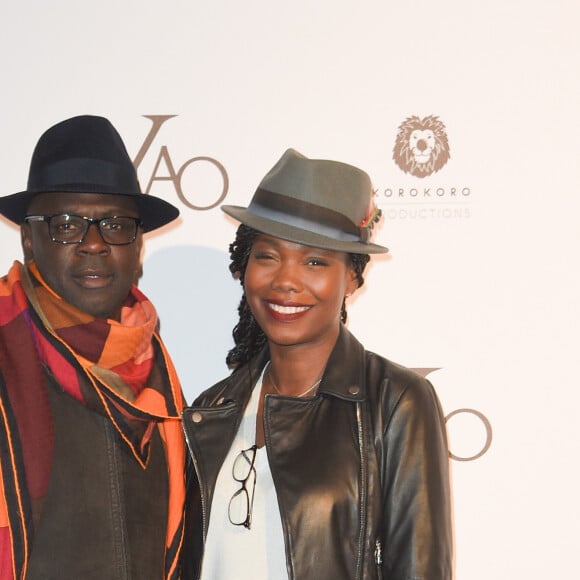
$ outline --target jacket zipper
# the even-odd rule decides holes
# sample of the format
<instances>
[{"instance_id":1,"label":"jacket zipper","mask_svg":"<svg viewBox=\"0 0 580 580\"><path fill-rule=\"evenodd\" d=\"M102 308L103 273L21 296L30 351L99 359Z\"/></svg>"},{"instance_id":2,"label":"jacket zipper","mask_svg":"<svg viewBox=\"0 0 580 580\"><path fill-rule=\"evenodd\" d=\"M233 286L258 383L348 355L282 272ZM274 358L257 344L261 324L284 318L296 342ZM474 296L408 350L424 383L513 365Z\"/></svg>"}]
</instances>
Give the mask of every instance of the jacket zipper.
<instances>
[{"instance_id":1,"label":"jacket zipper","mask_svg":"<svg viewBox=\"0 0 580 580\"><path fill-rule=\"evenodd\" d=\"M377 570L377 576L379 580L382 580L383 576L382 571L383 555L382 551L382 547L380 539L376 539L375 544L374 557Z\"/></svg>"},{"instance_id":2,"label":"jacket zipper","mask_svg":"<svg viewBox=\"0 0 580 580\"><path fill-rule=\"evenodd\" d=\"M205 546L207 535L207 509L204 494L202 491L202 482L198 462L193 452L188 432L189 430L186 424L185 418L186 410L182 414L182 420L184 427L183 431L184 431L186 441L189 451L200 486L200 497L202 512L202 524L203 542ZM201 561L199 564L199 570L201 574Z\"/></svg>"},{"instance_id":3,"label":"jacket zipper","mask_svg":"<svg viewBox=\"0 0 580 580\"><path fill-rule=\"evenodd\" d=\"M361 572L363 556L363 540L365 532L366 524L367 494L367 463L364 442L364 431L362 421L362 414L361 403L357 401L356 409L358 432L358 438L361 461L361 490L360 507L361 511L360 520L360 530L357 563L357 579L361 577Z\"/></svg>"}]
</instances>

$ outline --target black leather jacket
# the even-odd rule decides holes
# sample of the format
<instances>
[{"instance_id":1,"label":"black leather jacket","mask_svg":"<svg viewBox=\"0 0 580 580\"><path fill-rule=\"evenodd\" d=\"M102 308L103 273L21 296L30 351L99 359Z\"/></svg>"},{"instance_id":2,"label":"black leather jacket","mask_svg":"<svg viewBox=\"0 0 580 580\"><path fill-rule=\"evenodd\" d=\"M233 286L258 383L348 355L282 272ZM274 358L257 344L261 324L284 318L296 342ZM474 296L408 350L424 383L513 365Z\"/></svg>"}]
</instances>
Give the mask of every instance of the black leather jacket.
<instances>
[{"instance_id":1,"label":"black leather jacket","mask_svg":"<svg viewBox=\"0 0 580 580\"><path fill-rule=\"evenodd\" d=\"M349 580L358 579L419 580L447 580L451 578L452 551L448 457L443 413L431 384L419 375L367 351L343 326L316 396L304 399L267 395L264 410L266 448L279 503L285 539L288 575L291 580ZM219 470L233 440L252 389L268 357L265 352L255 360L205 392L183 414L184 427L194 467L190 483L187 512L188 528L184 547L183 579L198 579L213 492Z\"/></svg>"}]
</instances>

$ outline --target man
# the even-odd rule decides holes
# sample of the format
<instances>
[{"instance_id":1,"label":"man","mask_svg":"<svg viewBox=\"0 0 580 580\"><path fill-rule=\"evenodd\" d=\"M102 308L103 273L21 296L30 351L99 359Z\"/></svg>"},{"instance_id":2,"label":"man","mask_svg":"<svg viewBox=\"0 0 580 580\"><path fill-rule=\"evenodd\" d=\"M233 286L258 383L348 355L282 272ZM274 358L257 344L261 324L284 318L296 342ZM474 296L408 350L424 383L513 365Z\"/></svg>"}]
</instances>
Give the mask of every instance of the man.
<instances>
[{"instance_id":1,"label":"man","mask_svg":"<svg viewBox=\"0 0 580 580\"><path fill-rule=\"evenodd\" d=\"M178 578L177 557L181 545L184 492L184 448L179 419L184 400L173 366L157 333L157 317L154 307L134 285L140 276L143 235L174 220L180 212L169 203L141 192L134 168L116 129L103 117L79 116L59 123L42 135L32 156L27 190L0 199L0 213L20 226L24 263L15 262L7 275L0 279L0 579L105 580Z\"/></svg>"}]
</instances>

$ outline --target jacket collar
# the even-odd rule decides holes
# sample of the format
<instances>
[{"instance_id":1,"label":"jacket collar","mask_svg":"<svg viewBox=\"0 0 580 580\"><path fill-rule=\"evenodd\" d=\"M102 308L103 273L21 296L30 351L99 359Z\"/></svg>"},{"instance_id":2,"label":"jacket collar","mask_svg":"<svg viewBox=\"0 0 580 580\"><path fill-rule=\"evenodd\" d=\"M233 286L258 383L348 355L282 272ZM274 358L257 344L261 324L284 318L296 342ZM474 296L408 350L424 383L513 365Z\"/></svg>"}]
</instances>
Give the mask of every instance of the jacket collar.
<instances>
[{"instance_id":1,"label":"jacket collar","mask_svg":"<svg viewBox=\"0 0 580 580\"><path fill-rule=\"evenodd\" d=\"M360 401L365 399L365 366L364 347L341 323L338 339L331 353L318 390L319 392L346 400L353 401ZM251 391L269 357L268 347L265 347L254 359L234 373L227 381L227 400L236 400L244 406L249 398ZM222 399L218 404L226 401Z\"/></svg>"},{"instance_id":2,"label":"jacket collar","mask_svg":"<svg viewBox=\"0 0 580 580\"><path fill-rule=\"evenodd\" d=\"M360 401L365 399L365 365L364 348L360 342L341 324L339 336L330 356L319 388L319 392L335 396L342 399L352 401Z\"/></svg>"}]
</instances>

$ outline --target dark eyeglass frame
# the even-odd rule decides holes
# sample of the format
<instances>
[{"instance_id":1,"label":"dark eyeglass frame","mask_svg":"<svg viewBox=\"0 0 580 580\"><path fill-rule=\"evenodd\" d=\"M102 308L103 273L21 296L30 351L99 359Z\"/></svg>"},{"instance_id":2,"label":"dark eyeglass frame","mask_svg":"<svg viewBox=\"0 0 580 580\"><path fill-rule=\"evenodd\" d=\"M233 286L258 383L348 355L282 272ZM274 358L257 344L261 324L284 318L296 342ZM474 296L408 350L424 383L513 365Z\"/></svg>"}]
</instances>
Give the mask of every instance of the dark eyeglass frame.
<instances>
[{"instance_id":1,"label":"dark eyeglass frame","mask_svg":"<svg viewBox=\"0 0 580 580\"><path fill-rule=\"evenodd\" d=\"M232 466L232 478L242 486L232 496L228 505L228 517L231 524L238 526L243 526L248 529L251 529L252 513L256 482L256 471L254 467L258 445L254 445L249 448L241 451L236 457ZM231 514L232 503L237 497L245 492L247 512L246 518L241 522L233 521ZM235 476L235 466L241 457L248 463L249 467L247 476L242 479ZM247 484L253 472L253 482L251 495L247 488ZM247 456L251 453L251 459Z\"/></svg>"},{"instance_id":2,"label":"dark eyeglass frame","mask_svg":"<svg viewBox=\"0 0 580 580\"><path fill-rule=\"evenodd\" d=\"M66 245L83 243L89 231L91 225L96 225L104 242L110 245L120 246L132 244L136 240L139 227L142 227L142 219L131 216L109 216L101 218L91 218L74 214L66 213L58 213L60 214L42 215L30 215L23 218L27 222L46 222L51 240L56 243ZM80 239L72 241L58 239L51 225L52 220L57 217L66 218L77 218L82 220L86 224L85 229L80 238ZM112 220L118 220L121 219L134 221L135 227L133 235L130 240L121 242L110 240L108 230L104 230L102 224Z\"/></svg>"}]
</instances>

